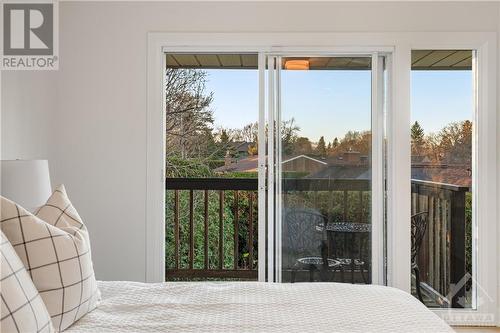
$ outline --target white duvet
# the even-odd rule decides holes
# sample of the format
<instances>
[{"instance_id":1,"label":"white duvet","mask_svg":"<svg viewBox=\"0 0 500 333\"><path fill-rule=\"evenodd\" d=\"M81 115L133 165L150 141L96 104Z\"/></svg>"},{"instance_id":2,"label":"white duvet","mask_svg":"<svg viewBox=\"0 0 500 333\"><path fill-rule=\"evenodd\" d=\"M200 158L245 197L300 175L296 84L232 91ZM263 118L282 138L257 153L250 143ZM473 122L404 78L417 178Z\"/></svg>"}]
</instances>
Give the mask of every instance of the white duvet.
<instances>
[{"instance_id":1,"label":"white duvet","mask_svg":"<svg viewBox=\"0 0 500 333\"><path fill-rule=\"evenodd\" d=\"M386 287L332 283L312 283L278 284L250 282L195 282L183 283L177 282L150 284L131 282L98 282L102 295L102 302L98 308L85 316L65 332L71 333L82 332L285 332L411 332L428 333L453 332L451 328L412 296L396 289Z\"/></svg>"}]
</instances>

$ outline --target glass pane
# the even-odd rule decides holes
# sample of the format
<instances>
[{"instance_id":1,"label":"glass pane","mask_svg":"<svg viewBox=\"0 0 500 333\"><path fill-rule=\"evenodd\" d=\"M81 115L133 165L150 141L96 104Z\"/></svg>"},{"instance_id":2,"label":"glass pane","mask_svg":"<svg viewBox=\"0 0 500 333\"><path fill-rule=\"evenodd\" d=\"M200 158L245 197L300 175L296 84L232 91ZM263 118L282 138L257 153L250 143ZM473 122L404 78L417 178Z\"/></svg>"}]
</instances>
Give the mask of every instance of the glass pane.
<instances>
[{"instance_id":1,"label":"glass pane","mask_svg":"<svg viewBox=\"0 0 500 333\"><path fill-rule=\"evenodd\" d=\"M166 54L166 174L166 280L257 280L257 240L258 222L257 173L258 81L257 54L203 54L199 53L189 54Z\"/></svg>"},{"instance_id":2,"label":"glass pane","mask_svg":"<svg viewBox=\"0 0 500 333\"><path fill-rule=\"evenodd\" d=\"M279 160L282 173L281 201L282 241L282 282L327 281L358 283L371 283L371 157L372 153L371 126L371 57L312 57L300 58L288 57L282 59L281 84L281 139Z\"/></svg>"},{"instance_id":3,"label":"glass pane","mask_svg":"<svg viewBox=\"0 0 500 333\"><path fill-rule=\"evenodd\" d=\"M473 52L464 50L412 50L412 73L411 77L412 97L411 149L412 153L411 180L412 270L412 293L429 307L471 308L473 302L473 245L472 241L473 203L472 181L473 177L473 149L472 141L474 126L474 81L472 67Z\"/></svg>"}]
</instances>

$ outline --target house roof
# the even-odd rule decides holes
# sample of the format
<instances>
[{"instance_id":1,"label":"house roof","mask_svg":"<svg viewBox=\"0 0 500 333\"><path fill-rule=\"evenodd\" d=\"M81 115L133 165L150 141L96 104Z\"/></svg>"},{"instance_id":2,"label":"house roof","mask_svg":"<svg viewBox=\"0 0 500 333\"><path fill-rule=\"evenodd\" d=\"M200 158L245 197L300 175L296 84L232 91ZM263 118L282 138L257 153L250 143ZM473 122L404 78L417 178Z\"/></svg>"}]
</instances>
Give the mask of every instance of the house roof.
<instances>
[{"instance_id":1,"label":"house roof","mask_svg":"<svg viewBox=\"0 0 500 333\"><path fill-rule=\"evenodd\" d=\"M422 166L412 167L411 171L411 175L412 179L416 179L436 182L441 183L446 183L461 186L467 187L471 187L472 183L472 178L470 173L470 169L466 166L462 165L456 165L454 166L445 166L441 167L437 166L430 167Z\"/></svg>"},{"instance_id":2,"label":"house roof","mask_svg":"<svg viewBox=\"0 0 500 333\"><path fill-rule=\"evenodd\" d=\"M258 164L258 155L253 155L255 156L250 156L242 159L236 160L229 166L222 166L217 168L212 171L217 172L256 172ZM290 158L286 158L282 163L287 163L297 159L304 158L320 164L324 166L328 165L328 163L324 161L319 160L306 155L299 155Z\"/></svg>"},{"instance_id":3,"label":"house roof","mask_svg":"<svg viewBox=\"0 0 500 333\"><path fill-rule=\"evenodd\" d=\"M306 155L299 155L289 158L285 159L281 162L284 163L282 164L290 162L297 159L303 158L311 160L311 161L319 163L323 165L327 165L328 163L324 161L319 160Z\"/></svg>"},{"instance_id":4,"label":"house roof","mask_svg":"<svg viewBox=\"0 0 500 333\"><path fill-rule=\"evenodd\" d=\"M249 148L249 146L253 145L255 143L242 141L238 141L236 142L230 142L229 145L233 148L239 152L247 152Z\"/></svg>"},{"instance_id":5,"label":"house roof","mask_svg":"<svg viewBox=\"0 0 500 333\"><path fill-rule=\"evenodd\" d=\"M235 160L235 162L228 166L222 166L214 169L213 171L216 172L257 172L258 161L258 157L259 156L255 155L254 156L250 156L239 160Z\"/></svg>"},{"instance_id":6,"label":"house roof","mask_svg":"<svg viewBox=\"0 0 500 333\"><path fill-rule=\"evenodd\" d=\"M470 169L467 165L429 165L422 164L418 165L413 165L411 169L411 178L416 179L451 184L468 187L472 184L471 180ZM345 179L371 179L371 169L368 165L356 164L341 164L335 163L333 164L318 160L305 155L300 155L283 161L283 163L299 158L306 158L328 166L314 173L308 174L305 178ZM257 172L258 160L258 156L251 156L236 161L229 166L224 166L214 169L215 172Z\"/></svg>"},{"instance_id":7,"label":"house roof","mask_svg":"<svg viewBox=\"0 0 500 333\"><path fill-rule=\"evenodd\" d=\"M329 165L328 167L318 171L318 172L308 175L306 178L345 179L371 179L371 169L366 166L356 165Z\"/></svg>"},{"instance_id":8,"label":"house roof","mask_svg":"<svg viewBox=\"0 0 500 333\"><path fill-rule=\"evenodd\" d=\"M415 164L427 164L432 163L432 162L428 156L422 155L412 155L411 157L411 161L412 165Z\"/></svg>"}]
</instances>

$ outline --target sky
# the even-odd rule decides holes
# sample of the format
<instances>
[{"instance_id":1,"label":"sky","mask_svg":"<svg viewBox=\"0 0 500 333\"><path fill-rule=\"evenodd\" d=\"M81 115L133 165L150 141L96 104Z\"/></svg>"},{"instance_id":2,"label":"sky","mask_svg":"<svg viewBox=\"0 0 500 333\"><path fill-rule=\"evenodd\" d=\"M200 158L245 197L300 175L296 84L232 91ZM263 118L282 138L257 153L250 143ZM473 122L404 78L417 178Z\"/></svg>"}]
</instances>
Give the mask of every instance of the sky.
<instances>
[{"instance_id":1,"label":"sky","mask_svg":"<svg viewBox=\"0 0 500 333\"><path fill-rule=\"evenodd\" d=\"M336 137L342 138L347 131L352 130L361 131L370 129L371 115L371 80L369 71L323 71L282 71L282 119L286 120L293 117L300 128L299 135L307 137L313 142L317 142L323 135L328 143ZM420 123L426 133L438 131L448 123L472 118L473 93L471 71L412 71L411 82L411 93L412 123L416 120ZM258 70L222 70L208 70L207 92L214 91L213 111L214 109L215 127L240 128L258 119Z\"/></svg>"}]
</instances>

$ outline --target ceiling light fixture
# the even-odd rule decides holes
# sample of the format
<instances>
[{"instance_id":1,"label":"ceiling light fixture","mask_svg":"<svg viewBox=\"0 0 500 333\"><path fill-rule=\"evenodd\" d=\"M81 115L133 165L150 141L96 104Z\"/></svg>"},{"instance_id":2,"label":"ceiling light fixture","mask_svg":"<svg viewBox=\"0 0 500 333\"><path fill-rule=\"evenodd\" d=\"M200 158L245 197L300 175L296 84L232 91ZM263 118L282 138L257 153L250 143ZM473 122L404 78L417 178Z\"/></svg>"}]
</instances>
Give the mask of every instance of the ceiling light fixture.
<instances>
[{"instance_id":1,"label":"ceiling light fixture","mask_svg":"<svg viewBox=\"0 0 500 333\"><path fill-rule=\"evenodd\" d=\"M309 60L286 60L285 62L285 66L284 66L286 70L309 70L309 66L310 64Z\"/></svg>"}]
</instances>

